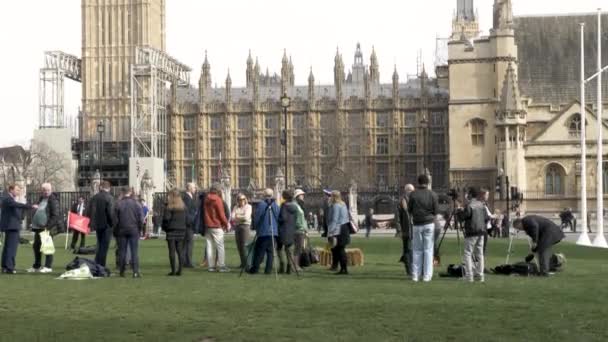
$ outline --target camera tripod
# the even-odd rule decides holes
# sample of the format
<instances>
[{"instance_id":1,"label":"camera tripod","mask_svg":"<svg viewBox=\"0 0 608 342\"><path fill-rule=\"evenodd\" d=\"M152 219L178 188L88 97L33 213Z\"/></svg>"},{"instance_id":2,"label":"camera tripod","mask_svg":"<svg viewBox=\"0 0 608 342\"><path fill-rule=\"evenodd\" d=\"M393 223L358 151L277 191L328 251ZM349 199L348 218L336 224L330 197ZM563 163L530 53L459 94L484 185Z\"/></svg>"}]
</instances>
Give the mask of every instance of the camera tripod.
<instances>
[{"instance_id":1,"label":"camera tripod","mask_svg":"<svg viewBox=\"0 0 608 342\"><path fill-rule=\"evenodd\" d=\"M449 216L446 220L445 225L444 223L443 233L437 246L434 253L434 264L441 265L440 249L452 221L454 221L454 227L456 231L458 248L459 253L461 262L462 263L463 258L461 245L460 232L460 227L461 225L456 216L457 208L452 208ZM464 268L461 267L462 273L462 277L464 277Z\"/></svg>"},{"instance_id":2,"label":"camera tripod","mask_svg":"<svg viewBox=\"0 0 608 342\"><path fill-rule=\"evenodd\" d=\"M272 202L268 204L265 214L263 215L268 216L268 223L270 227L271 231L272 251L273 255L272 262L272 268L275 274L275 279L278 279L278 271L275 264L275 259L279 256L277 252L277 248L275 238L276 238L272 233L273 230L272 225L272 217L268 213L270 210L274 215L274 211L272 209ZM251 243L251 245L248 251L245 264L241 268L239 275L241 277L248 265L251 255L255 248L255 244L257 243L258 235L256 230L256 235L254 239ZM300 272L296 266L290 249L285 248L288 263L289 263L296 273L297 277L300 278ZM277 221L277 234L278 232L278 219ZM255 258L255 252L254 255Z\"/></svg>"}]
</instances>

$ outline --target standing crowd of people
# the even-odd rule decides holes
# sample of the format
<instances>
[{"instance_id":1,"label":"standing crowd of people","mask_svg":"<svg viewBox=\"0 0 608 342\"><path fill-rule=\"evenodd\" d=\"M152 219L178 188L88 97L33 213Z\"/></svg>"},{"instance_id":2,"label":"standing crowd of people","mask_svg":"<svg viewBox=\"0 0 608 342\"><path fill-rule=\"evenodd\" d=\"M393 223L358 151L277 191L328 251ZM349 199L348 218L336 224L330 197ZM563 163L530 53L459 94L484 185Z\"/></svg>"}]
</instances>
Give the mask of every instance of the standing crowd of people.
<instances>
[{"instance_id":1,"label":"standing crowd of people","mask_svg":"<svg viewBox=\"0 0 608 342\"><path fill-rule=\"evenodd\" d=\"M223 199L220 185L214 185L206 192L197 192L196 184L188 183L184 192L174 189L168 193L162 216L161 228L166 234L170 269L169 276L181 276L184 268L193 268L194 235L198 233L205 237L204 263L209 272L229 272L226 262L224 238L226 232L233 229L241 268L252 274L259 273L261 264L266 259L264 274L272 274L274 255L279 257L277 272L282 273L301 272L300 262L309 228L322 230L331 250L332 262L330 270L339 275L348 275L346 246L350 244L354 221L349 208L339 191L325 191L325 203L319 214L306 217L305 194L301 189L283 191L280 202L276 200L272 189L265 189L259 202L250 204L245 194L237 194L236 204L231 210ZM145 203L135 197L132 188L123 188L118 199L111 195L111 184L104 180L100 185L100 191L85 204L85 198L80 198L70 211L90 218L90 228L96 232L95 262L107 268L107 255L113 236L117 245L117 265L120 277L124 277L129 264L135 278L141 277L139 266L139 244L147 214ZM404 262L406 274L415 282L432 280L436 242L440 228L440 213L437 195L430 188L427 175L419 175L417 188L407 185L396 216L403 244L400 262ZM2 274L16 274L15 261L25 211L33 211L32 220L34 263L26 272L52 273L53 255L46 255L43 264L41 248L41 232L48 232L53 236L61 229L62 223L58 196L53 192L50 184L44 183L37 204L18 203L21 190L18 185L9 185L8 194L1 202L0 231L4 232L5 240L1 257ZM455 217L463 224L464 240L463 260L466 280L484 282L484 259L488 236L492 234L501 235L503 217L498 211L492 214L488 208L489 190L472 188L469 193L470 198L465 205L455 200ZM548 219L536 216L530 216L514 221L514 228L525 231L534 241L533 251L538 254L541 275L548 275L552 246L562 240L564 236L560 228ZM78 239L84 248L85 235L74 231L71 246L75 250ZM371 210L364 220L365 227L371 226L373 212ZM254 230L256 239L249 243Z\"/></svg>"}]
</instances>

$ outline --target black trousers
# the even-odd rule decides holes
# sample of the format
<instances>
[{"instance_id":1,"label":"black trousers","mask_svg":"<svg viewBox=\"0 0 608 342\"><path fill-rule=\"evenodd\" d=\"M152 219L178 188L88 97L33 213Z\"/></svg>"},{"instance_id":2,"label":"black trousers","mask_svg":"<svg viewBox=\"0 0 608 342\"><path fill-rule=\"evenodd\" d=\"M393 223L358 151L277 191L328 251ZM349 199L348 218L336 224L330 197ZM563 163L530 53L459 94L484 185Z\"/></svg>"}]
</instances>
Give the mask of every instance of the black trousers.
<instances>
[{"instance_id":1,"label":"black trousers","mask_svg":"<svg viewBox=\"0 0 608 342\"><path fill-rule=\"evenodd\" d=\"M131 266L134 273L139 273L138 242L139 244L139 232L137 231L122 233L117 239L119 250L119 271L124 274L127 262L127 248L129 248L131 253Z\"/></svg>"},{"instance_id":2,"label":"black trousers","mask_svg":"<svg viewBox=\"0 0 608 342\"><path fill-rule=\"evenodd\" d=\"M405 266L406 274L411 276L412 249L411 246L411 237L408 235L402 235L402 260Z\"/></svg>"},{"instance_id":3,"label":"black trousers","mask_svg":"<svg viewBox=\"0 0 608 342\"><path fill-rule=\"evenodd\" d=\"M339 244L331 249L332 253L332 268L334 264L339 263L340 267L340 271L347 271L347 254L345 250L345 246L340 244Z\"/></svg>"},{"instance_id":4,"label":"black trousers","mask_svg":"<svg viewBox=\"0 0 608 342\"><path fill-rule=\"evenodd\" d=\"M169 259L172 273L181 273L184 265L184 240L176 239L167 240L167 242L169 253ZM178 260L177 271L176 269L175 258L176 254Z\"/></svg>"},{"instance_id":5,"label":"black trousers","mask_svg":"<svg viewBox=\"0 0 608 342\"><path fill-rule=\"evenodd\" d=\"M20 236L19 231L4 231L4 243L2 251L1 264L2 270L11 271L15 271L15 260L19 244Z\"/></svg>"},{"instance_id":6,"label":"black trousers","mask_svg":"<svg viewBox=\"0 0 608 342\"><path fill-rule=\"evenodd\" d=\"M80 238L80 247L85 247L85 234L76 230L73 230L72 238L71 243L71 249L75 249L79 238Z\"/></svg>"},{"instance_id":7,"label":"black trousers","mask_svg":"<svg viewBox=\"0 0 608 342\"><path fill-rule=\"evenodd\" d=\"M550 259L553 254L552 249L552 245L548 244L542 244L538 246L537 251L539 267L539 271L541 275L545 275L549 273L550 267Z\"/></svg>"},{"instance_id":8,"label":"black trousers","mask_svg":"<svg viewBox=\"0 0 608 342\"><path fill-rule=\"evenodd\" d=\"M34 261L33 268L37 269L41 267L42 256L41 249L41 240L40 233L43 231L35 231L33 248L34 256ZM45 262L44 267L48 268L52 268L53 259L53 255L46 255L45 258Z\"/></svg>"},{"instance_id":9,"label":"black trousers","mask_svg":"<svg viewBox=\"0 0 608 342\"><path fill-rule=\"evenodd\" d=\"M106 263L107 255L112 237L112 228L105 228L103 229L98 229L96 233L97 245L97 249L95 257L95 262L105 267Z\"/></svg>"},{"instance_id":10,"label":"black trousers","mask_svg":"<svg viewBox=\"0 0 608 342\"><path fill-rule=\"evenodd\" d=\"M250 273L254 274L259 272L259 268L261 263L265 255L266 257L265 274L270 274L272 271L273 260L274 256L273 245L276 241L272 242L274 237L268 236L258 237L255 244L254 251L253 264L250 270Z\"/></svg>"},{"instance_id":11,"label":"black trousers","mask_svg":"<svg viewBox=\"0 0 608 342\"><path fill-rule=\"evenodd\" d=\"M189 267L193 267L193 257L192 259L193 253L194 232L192 228L187 228L185 238L183 242L184 247L183 245L182 249L184 249L184 254L183 265Z\"/></svg>"}]
</instances>

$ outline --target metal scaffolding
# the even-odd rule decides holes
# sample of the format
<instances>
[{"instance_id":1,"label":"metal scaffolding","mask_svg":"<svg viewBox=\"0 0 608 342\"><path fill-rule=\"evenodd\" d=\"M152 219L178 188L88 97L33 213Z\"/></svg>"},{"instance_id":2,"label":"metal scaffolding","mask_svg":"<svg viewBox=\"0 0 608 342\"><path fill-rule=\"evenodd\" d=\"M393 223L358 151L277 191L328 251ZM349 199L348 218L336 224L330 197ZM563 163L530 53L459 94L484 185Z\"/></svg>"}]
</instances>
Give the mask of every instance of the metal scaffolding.
<instances>
[{"instance_id":1,"label":"metal scaffolding","mask_svg":"<svg viewBox=\"0 0 608 342\"><path fill-rule=\"evenodd\" d=\"M148 47L137 47L135 58L135 64L131 65L130 80L131 108L131 157L147 157L167 159L167 138L168 126L167 113L169 101L171 97L171 87L190 85L190 68L160 50Z\"/></svg>"},{"instance_id":2,"label":"metal scaffolding","mask_svg":"<svg viewBox=\"0 0 608 342\"><path fill-rule=\"evenodd\" d=\"M44 67L40 69L39 88L39 128L66 127L67 123L64 114L64 80L66 77L77 82L82 82L81 61L78 57L59 51L46 51L45 58Z\"/></svg>"}]
</instances>

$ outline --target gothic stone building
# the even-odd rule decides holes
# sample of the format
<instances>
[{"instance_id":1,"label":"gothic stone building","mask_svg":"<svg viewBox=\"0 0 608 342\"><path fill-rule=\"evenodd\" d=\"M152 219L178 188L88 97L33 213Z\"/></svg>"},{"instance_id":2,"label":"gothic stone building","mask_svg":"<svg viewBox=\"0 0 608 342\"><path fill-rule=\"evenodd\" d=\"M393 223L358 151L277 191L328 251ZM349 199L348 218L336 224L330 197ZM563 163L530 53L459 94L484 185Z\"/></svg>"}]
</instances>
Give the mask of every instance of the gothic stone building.
<instances>
[{"instance_id":1,"label":"gothic stone building","mask_svg":"<svg viewBox=\"0 0 608 342\"><path fill-rule=\"evenodd\" d=\"M599 121L606 136L606 119L599 120L596 115L596 81L587 85L587 108L581 108L579 100L580 56L580 42L579 23L585 23L586 73L589 77L595 72L597 56L597 20L595 15L556 15L513 17L511 0L495 0L493 22L489 36L480 36L474 30L477 26L472 0L459 0L452 39L449 43L448 71L450 99L449 110L450 182L454 185L483 185L493 188L500 170L509 177L510 183L523 193L525 209L529 211L555 211L565 207L577 208L580 203L580 141L581 113L585 113L587 120L587 157L589 208L594 208L596 176L608 177L605 165L603 175L596 175L596 134ZM608 35L603 38L603 65L608 64ZM604 96L608 95L608 81L603 86ZM603 15L603 21L608 20L608 15Z\"/></svg>"},{"instance_id":2,"label":"gothic stone building","mask_svg":"<svg viewBox=\"0 0 608 342\"><path fill-rule=\"evenodd\" d=\"M365 65L361 47L357 45L352 67L347 76L342 55L337 51L334 63L334 85L317 85L311 69L306 86L294 86L294 65L284 53L280 76L261 73L259 62L248 55L245 87L233 89L230 74L226 79L224 88L212 88L211 67L206 55L202 68L198 88L182 88L177 90L177 102L172 110L170 148L170 174L178 186L193 180L205 188L220 179L220 168L228 174L234 187L240 188L272 186L280 169L284 173L284 153L281 134L285 123L280 98L285 93L292 99L287 112L288 183L312 187L326 186L343 187L353 180L363 187L394 186L414 182L417 175L428 167L436 188L446 188L448 177L447 131L448 93L422 71L420 75L400 84L396 69L392 77L392 84L381 84L376 53L372 50L369 67Z\"/></svg>"}]
</instances>

